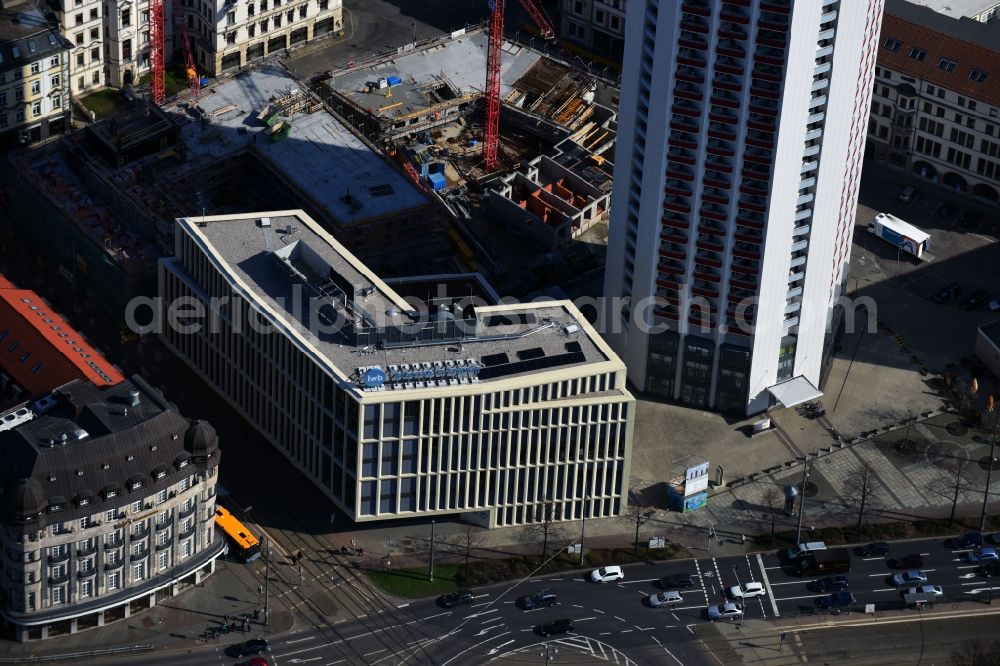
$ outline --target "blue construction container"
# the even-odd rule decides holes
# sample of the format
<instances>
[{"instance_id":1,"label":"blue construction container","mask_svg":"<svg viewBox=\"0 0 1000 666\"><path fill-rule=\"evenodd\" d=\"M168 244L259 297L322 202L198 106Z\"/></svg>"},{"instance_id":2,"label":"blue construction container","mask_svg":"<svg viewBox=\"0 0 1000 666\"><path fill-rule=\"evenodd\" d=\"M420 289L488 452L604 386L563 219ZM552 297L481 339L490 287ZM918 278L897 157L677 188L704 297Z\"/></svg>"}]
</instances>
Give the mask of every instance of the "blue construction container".
<instances>
[{"instance_id":1,"label":"blue construction container","mask_svg":"<svg viewBox=\"0 0 1000 666\"><path fill-rule=\"evenodd\" d=\"M446 186L446 180L443 173L430 173L427 177L433 191L438 191L443 190Z\"/></svg>"},{"instance_id":2,"label":"blue construction container","mask_svg":"<svg viewBox=\"0 0 1000 666\"><path fill-rule=\"evenodd\" d=\"M387 76L386 79L389 86L396 86L401 84L401 79L397 76Z\"/></svg>"}]
</instances>

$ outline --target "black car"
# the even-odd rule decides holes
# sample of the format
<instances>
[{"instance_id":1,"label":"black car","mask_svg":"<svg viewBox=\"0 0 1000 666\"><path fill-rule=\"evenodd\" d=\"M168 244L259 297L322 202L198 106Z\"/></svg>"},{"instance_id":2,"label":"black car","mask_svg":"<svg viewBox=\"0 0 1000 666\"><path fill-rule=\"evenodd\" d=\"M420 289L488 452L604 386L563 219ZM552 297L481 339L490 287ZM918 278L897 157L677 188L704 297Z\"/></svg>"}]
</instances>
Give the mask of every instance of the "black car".
<instances>
[{"instance_id":1,"label":"black car","mask_svg":"<svg viewBox=\"0 0 1000 666\"><path fill-rule=\"evenodd\" d=\"M557 595L549 589L544 589L538 591L531 595L525 596L519 599L517 605L524 610L532 610L537 608L553 606L557 600Z\"/></svg>"},{"instance_id":2,"label":"black car","mask_svg":"<svg viewBox=\"0 0 1000 666\"><path fill-rule=\"evenodd\" d=\"M988 291L980 288L971 293L967 298L962 301L959 305L960 309L971 310L977 308L988 300L990 296Z\"/></svg>"},{"instance_id":3,"label":"black car","mask_svg":"<svg viewBox=\"0 0 1000 666\"><path fill-rule=\"evenodd\" d=\"M665 590L675 590L681 588L685 588L692 587L694 584L691 574L676 574L666 577L660 578L658 582L659 587Z\"/></svg>"},{"instance_id":4,"label":"black car","mask_svg":"<svg viewBox=\"0 0 1000 666\"><path fill-rule=\"evenodd\" d=\"M237 658L262 654L268 651L269 647L268 642L264 639L252 639L241 643L230 646L226 651L230 656Z\"/></svg>"},{"instance_id":5,"label":"black car","mask_svg":"<svg viewBox=\"0 0 1000 666\"><path fill-rule=\"evenodd\" d=\"M572 620L567 618L563 618L539 625L538 629L541 636L546 636L570 632L574 630L574 625Z\"/></svg>"},{"instance_id":6,"label":"black car","mask_svg":"<svg viewBox=\"0 0 1000 666\"><path fill-rule=\"evenodd\" d=\"M474 597L473 593L468 590L458 590L458 591L447 594L439 598L439 604L446 608L451 608L461 604L469 604L473 601Z\"/></svg>"},{"instance_id":7,"label":"black car","mask_svg":"<svg viewBox=\"0 0 1000 666\"><path fill-rule=\"evenodd\" d=\"M983 545L983 535L978 532L964 534L958 537L949 538L944 541L944 547L954 550L978 547Z\"/></svg>"},{"instance_id":8,"label":"black car","mask_svg":"<svg viewBox=\"0 0 1000 666\"><path fill-rule=\"evenodd\" d=\"M961 294L961 285L956 282L951 282L932 294L931 299L934 303L943 304L948 303Z\"/></svg>"},{"instance_id":9,"label":"black car","mask_svg":"<svg viewBox=\"0 0 1000 666\"><path fill-rule=\"evenodd\" d=\"M887 563L890 568L903 570L912 569L920 569L923 565L923 559L921 555L917 554L911 554L898 558L893 558L888 560Z\"/></svg>"},{"instance_id":10,"label":"black car","mask_svg":"<svg viewBox=\"0 0 1000 666\"><path fill-rule=\"evenodd\" d=\"M841 591L816 599L816 605L822 608L829 608L845 606L849 606L857 602L854 595L846 591Z\"/></svg>"},{"instance_id":11,"label":"black car","mask_svg":"<svg viewBox=\"0 0 1000 666\"><path fill-rule=\"evenodd\" d=\"M817 592L837 592L844 591L849 589L849 582L847 576L834 576L832 577L827 577L817 580L812 583L812 589Z\"/></svg>"},{"instance_id":12,"label":"black car","mask_svg":"<svg viewBox=\"0 0 1000 666\"><path fill-rule=\"evenodd\" d=\"M860 546L855 549L855 551L859 556L863 557L886 556L889 552L889 545L885 542L875 542L864 546Z\"/></svg>"}]
</instances>

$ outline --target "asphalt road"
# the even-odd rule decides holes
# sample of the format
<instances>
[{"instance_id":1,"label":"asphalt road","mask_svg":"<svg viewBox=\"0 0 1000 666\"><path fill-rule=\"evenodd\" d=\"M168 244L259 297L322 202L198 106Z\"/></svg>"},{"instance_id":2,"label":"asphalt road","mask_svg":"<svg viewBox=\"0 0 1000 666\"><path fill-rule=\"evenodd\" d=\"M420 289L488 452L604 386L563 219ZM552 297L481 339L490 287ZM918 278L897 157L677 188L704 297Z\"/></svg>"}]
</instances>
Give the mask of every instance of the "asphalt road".
<instances>
[{"instance_id":1,"label":"asphalt road","mask_svg":"<svg viewBox=\"0 0 1000 666\"><path fill-rule=\"evenodd\" d=\"M746 603L744 620L746 636L755 627L777 628L814 611L818 594L808 588L809 579L786 572L776 554L770 553L626 567L626 578L616 583L593 584L582 574L547 576L510 584L477 589L472 604L452 609L440 608L432 599L379 609L365 616L272 639L270 658L272 664L434 664L441 666L497 661L542 661L545 647L558 649L565 663L676 664L687 665L713 663L708 653L714 634L704 616L706 605L723 602L725 588L753 580L762 582L769 594ZM930 583L943 586L946 598L926 611L957 610L973 614L987 608L985 595L1000 587L974 574L972 565L963 561L964 552L945 549L939 539L892 545L891 556L922 553ZM865 604L875 604L877 613L902 610L901 592L885 581L891 572L883 558L853 558L848 580L859 605L834 617L831 625L859 623L858 631L877 631L866 626L876 621L863 613ZM659 577L679 573L692 574L696 586L681 591L685 601L673 609L654 609L643 603L647 596L659 590L655 583ZM226 641L181 654L158 654L129 660L137 664L226 664L235 662L222 654ZM812 635L820 630L797 628L795 647L823 661L825 648L836 654L858 647L858 642L846 647L826 632L814 644ZM518 609L517 598L547 587L559 596L555 607L529 611ZM538 624L561 618L573 619L575 632L546 639L536 632ZM890 630L881 634L898 650L927 650L926 640L902 639ZM908 622L909 609L878 622ZM918 626L918 631L941 631Z\"/></svg>"}]
</instances>

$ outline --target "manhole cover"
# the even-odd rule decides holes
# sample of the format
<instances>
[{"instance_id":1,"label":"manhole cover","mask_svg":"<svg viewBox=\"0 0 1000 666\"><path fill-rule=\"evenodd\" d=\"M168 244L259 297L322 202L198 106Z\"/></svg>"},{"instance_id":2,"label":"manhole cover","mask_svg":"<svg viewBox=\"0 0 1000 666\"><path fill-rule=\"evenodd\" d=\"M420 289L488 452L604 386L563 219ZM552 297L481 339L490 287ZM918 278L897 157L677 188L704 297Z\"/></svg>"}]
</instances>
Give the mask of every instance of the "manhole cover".
<instances>
[{"instance_id":1,"label":"manhole cover","mask_svg":"<svg viewBox=\"0 0 1000 666\"><path fill-rule=\"evenodd\" d=\"M959 421L952 421L945 426L946 431L953 436L964 436L968 431L968 427Z\"/></svg>"},{"instance_id":2,"label":"manhole cover","mask_svg":"<svg viewBox=\"0 0 1000 666\"><path fill-rule=\"evenodd\" d=\"M804 494L806 498L812 498L816 496L819 492L818 486L814 483L810 481L806 481L804 488Z\"/></svg>"}]
</instances>

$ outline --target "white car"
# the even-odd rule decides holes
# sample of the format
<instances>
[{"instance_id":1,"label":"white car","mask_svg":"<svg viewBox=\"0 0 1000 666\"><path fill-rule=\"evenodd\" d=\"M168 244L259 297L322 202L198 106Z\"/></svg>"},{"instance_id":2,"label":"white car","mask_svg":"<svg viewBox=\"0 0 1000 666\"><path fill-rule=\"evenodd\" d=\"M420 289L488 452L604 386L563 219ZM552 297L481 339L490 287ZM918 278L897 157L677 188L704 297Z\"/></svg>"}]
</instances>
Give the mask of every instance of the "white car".
<instances>
[{"instance_id":1,"label":"white car","mask_svg":"<svg viewBox=\"0 0 1000 666\"><path fill-rule=\"evenodd\" d=\"M613 565L600 568L593 571L590 576L590 581L600 583L617 581L624 578L624 572L620 566Z\"/></svg>"},{"instance_id":2,"label":"white car","mask_svg":"<svg viewBox=\"0 0 1000 666\"><path fill-rule=\"evenodd\" d=\"M741 617L743 614L743 607L735 603L729 602L727 603L709 606L707 610L708 619L713 621L723 619Z\"/></svg>"},{"instance_id":3,"label":"white car","mask_svg":"<svg viewBox=\"0 0 1000 666\"><path fill-rule=\"evenodd\" d=\"M942 587L937 585L926 585L922 586L911 587L907 591L907 593L912 595L921 594L933 595L935 597L942 597L944 596Z\"/></svg>"},{"instance_id":4,"label":"white car","mask_svg":"<svg viewBox=\"0 0 1000 666\"><path fill-rule=\"evenodd\" d=\"M650 606L656 608L664 606L670 606L679 604L683 602L683 597L679 592L670 590L648 596L648 602Z\"/></svg>"},{"instance_id":5,"label":"white car","mask_svg":"<svg viewBox=\"0 0 1000 666\"><path fill-rule=\"evenodd\" d=\"M759 582L749 582L743 585L732 587L728 590L730 598L738 600L762 597L766 595L766 591L763 584Z\"/></svg>"}]
</instances>

